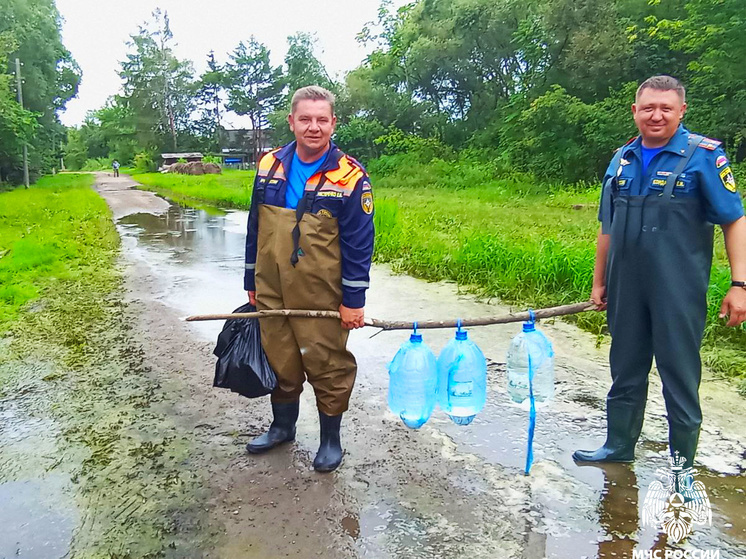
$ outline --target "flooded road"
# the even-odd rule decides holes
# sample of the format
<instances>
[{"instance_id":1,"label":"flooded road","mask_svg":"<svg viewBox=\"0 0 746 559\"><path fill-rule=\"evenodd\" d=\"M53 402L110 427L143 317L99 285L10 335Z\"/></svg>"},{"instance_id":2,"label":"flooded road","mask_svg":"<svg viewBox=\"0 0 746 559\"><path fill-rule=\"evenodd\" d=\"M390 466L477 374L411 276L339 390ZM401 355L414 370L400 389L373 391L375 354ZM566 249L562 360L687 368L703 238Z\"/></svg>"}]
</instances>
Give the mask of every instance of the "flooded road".
<instances>
[{"instance_id":1,"label":"flooded road","mask_svg":"<svg viewBox=\"0 0 746 559\"><path fill-rule=\"evenodd\" d=\"M303 393L296 442L261 456L248 456L243 448L249 438L263 431L270 422L268 399L250 401L211 387L214 360L209 352L223 323L183 323L186 315L227 312L244 303L246 295L242 288L246 212L186 208L131 189L127 179L100 178L98 188L113 207L122 242L128 294L143 350L172 397L174 429L183 429L192 448L184 465L199 481L198 503L207 516L199 521L199 529L210 536L191 547L176 547L171 556L253 557L496 558L631 558L633 550L667 549L666 536L642 524L642 505L658 468L667 468L666 423L658 379L653 377L643 434L634 465L576 466L570 456L576 448L594 448L604 441L604 398L608 387L607 346L597 347L595 337L561 321L539 325L555 345L557 382L555 401L538 411L532 475L523 476L528 410L510 402L506 392L505 353L520 324L472 328L469 336L482 348L489 363L487 406L469 426L457 426L439 409L419 431L408 430L386 407L387 366L408 332L353 331L349 343L359 362L358 381L341 428L345 458L337 473L319 476L310 466L318 445L318 422L311 387ZM725 382L705 381L702 390L705 412L697 476L706 486L713 510L711 526L696 526L694 535L673 549L719 550L722 558L746 557L746 455L743 402ZM393 273L387 266L373 266L366 315L381 319L418 320L497 315L511 309L459 291L455 284L429 283ZM22 537L39 523L49 527L51 551L46 556L25 550L21 557L63 556L82 513L59 506L41 515L46 498L61 503L71 484L61 472L46 477L17 475L0 479L0 499L13 498L29 511L29 517L0 518L0 557L16 556L8 529ZM425 342L437 353L454 335L449 330L424 331ZM8 426L0 434L0 449L23 453L23 436L10 435ZM13 408L0 407L0 413L12 418ZM129 193L143 199L123 204ZM44 489L33 486L44 478Z\"/></svg>"}]
</instances>

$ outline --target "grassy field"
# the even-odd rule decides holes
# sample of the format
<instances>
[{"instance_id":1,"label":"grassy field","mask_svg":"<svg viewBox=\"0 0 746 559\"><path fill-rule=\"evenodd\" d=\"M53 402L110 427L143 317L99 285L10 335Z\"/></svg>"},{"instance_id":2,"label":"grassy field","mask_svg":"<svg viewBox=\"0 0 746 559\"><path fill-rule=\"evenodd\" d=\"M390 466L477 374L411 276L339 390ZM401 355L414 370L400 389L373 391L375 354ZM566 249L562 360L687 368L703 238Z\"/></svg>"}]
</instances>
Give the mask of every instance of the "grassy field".
<instances>
[{"instance_id":1,"label":"grassy field","mask_svg":"<svg viewBox=\"0 0 746 559\"><path fill-rule=\"evenodd\" d=\"M148 173L144 174L133 174L132 178L142 184L147 190L156 191L175 200L208 202L219 207L225 207L246 209L250 208L251 193L254 176L254 171L224 170L221 175L205 175L197 176L174 174Z\"/></svg>"},{"instance_id":2,"label":"grassy field","mask_svg":"<svg viewBox=\"0 0 746 559\"><path fill-rule=\"evenodd\" d=\"M112 280L110 271L118 242L118 237L111 222L106 204L90 187L94 179L94 175L74 174L63 174L44 178L27 190L21 188L0 193L0 334L16 318L24 305L40 296L43 291L56 283L68 281L81 281L106 284Z\"/></svg>"},{"instance_id":3,"label":"grassy field","mask_svg":"<svg viewBox=\"0 0 746 559\"><path fill-rule=\"evenodd\" d=\"M586 300L590 293L594 260L599 190L595 188L543 184L520 177L501 179L474 165L436 165L401 166L393 172L376 174L375 165L371 170L376 200L376 261L391 263L395 270L432 280L451 280L486 297L496 297L514 305L540 307ZM746 360L742 349L746 343L746 330L725 327L717 315L722 297L729 287L730 276L721 236L719 232L709 299L709 313L703 357L710 368L717 373L746 379ZM233 171L221 176L203 176L135 175L135 179L162 193L188 202L192 200L245 209L249 207L252 173ZM582 328L601 336L605 331L605 316L600 313L584 313L573 318Z\"/></svg>"}]
</instances>

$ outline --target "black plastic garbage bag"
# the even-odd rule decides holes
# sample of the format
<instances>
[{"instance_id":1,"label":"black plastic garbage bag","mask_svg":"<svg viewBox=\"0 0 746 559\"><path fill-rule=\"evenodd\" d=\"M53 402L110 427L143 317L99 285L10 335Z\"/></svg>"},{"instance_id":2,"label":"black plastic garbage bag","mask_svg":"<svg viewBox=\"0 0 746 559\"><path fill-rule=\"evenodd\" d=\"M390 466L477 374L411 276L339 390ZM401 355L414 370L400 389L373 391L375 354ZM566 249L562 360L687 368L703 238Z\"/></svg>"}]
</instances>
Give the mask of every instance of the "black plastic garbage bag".
<instances>
[{"instance_id":1,"label":"black plastic garbage bag","mask_svg":"<svg viewBox=\"0 0 746 559\"><path fill-rule=\"evenodd\" d=\"M217 344L213 352L218 358L213 386L227 388L244 396L250 398L260 397L271 393L277 385L277 377L269 364L261 344L259 319L234 319L227 321L218 337ZM246 304L233 311L237 313L255 312L256 308L250 304Z\"/></svg>"}]
</instances>

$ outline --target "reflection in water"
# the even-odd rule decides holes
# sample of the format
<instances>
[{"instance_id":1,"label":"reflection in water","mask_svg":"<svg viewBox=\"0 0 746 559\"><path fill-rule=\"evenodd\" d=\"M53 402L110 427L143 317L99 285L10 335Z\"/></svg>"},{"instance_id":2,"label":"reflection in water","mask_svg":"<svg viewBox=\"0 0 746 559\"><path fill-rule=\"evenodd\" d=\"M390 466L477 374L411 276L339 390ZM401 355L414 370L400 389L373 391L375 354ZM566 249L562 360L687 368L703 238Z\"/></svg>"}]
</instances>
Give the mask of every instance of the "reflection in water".
<instances>
[{"instance_id":1,"label":"reflection in water","mask_svg":"<svg viewBox=\"0 0 746 559\"><path fill-rule=\"evenodd\" d=\"M607 464L597 466L604 472L604 485L599 506L599 521L601 526L605 531L609 539L598 542L598 559L605 559L615 557L631 557L637 544L636 538L639 528L638 499L638 489L637 478L632 467L626 464Z\"/></svg>"}]
</instances>

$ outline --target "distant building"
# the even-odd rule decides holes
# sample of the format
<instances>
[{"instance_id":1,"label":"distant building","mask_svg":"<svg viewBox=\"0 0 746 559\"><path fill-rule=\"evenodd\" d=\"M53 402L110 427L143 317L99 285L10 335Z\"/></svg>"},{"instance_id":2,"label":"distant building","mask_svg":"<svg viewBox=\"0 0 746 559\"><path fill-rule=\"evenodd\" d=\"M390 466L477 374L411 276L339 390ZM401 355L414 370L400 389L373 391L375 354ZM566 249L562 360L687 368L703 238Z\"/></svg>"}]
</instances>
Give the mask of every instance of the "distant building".
<instances>
[{"instance_id":1,"label":"distant building","mask_svg":"<svg viewBox=\"0 0 746 559\"><path fill-rule=\"evenodd\" d=\"M164 153L160 155L163 160L162 166L165 167L173 164L179 162L179 160L185 160L186 162L201 161L204 157L202 153L196 152L189 153Z\"/></svg>"},{"instance_id":2,"label":"distant building","mask_svg":"<svg viewBox=\"0 0 746 559\"><path fill-rule=\"evenodd\" d=\"M254 155L256 151L254 148L254 131L251 129L228 129L220 128L218 134L220 145L220 152L215 155L221 157L223 166L244 169L255 166ZM259 148L258 153L259 157L272 149L271 137L268 130L262 130L259 140Z\"/></svg>"}]
</instances>

